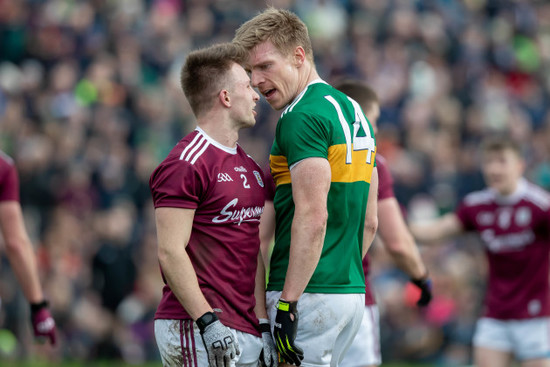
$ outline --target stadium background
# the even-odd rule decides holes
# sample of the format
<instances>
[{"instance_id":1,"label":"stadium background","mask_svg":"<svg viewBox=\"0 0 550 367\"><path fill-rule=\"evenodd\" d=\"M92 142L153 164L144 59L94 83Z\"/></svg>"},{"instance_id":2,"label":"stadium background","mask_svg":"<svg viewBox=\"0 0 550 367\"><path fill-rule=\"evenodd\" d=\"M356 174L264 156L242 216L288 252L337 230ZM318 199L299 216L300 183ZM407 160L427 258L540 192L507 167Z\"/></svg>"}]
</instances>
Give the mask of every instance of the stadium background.
<instances>
[{"instance_id":1,"label":"stadium background","mask_svg":"<svg viewBox=\"0 0 550 367\"><path fill-rule=\"evenodd\" d=\"M28 320L28 309L5 257L0 268L0 327L0 364L42 360L51 362L113 360L128 364L157 363L159 359L152 332L152 317L161 293L152 207L148 185L149 174L182 136L193 129L195 123L178 84L178 74L187 52L198 47L230 40L236 27L265 7L265 3L251 0L0 0L0 148L15 159L21 179L21 196L27 227L37 248L41 278L59 328L59 347L55 349L33 345ZM387 158L396 181L396 194L411 219L450 211L466 193L484 186L477 164L477 144L485 135L506 130L521 142L528 162L527 177L543 187L550 188L550 116L549 111L550 73L550 2L519 0L323 0L274 0L268 4L294 10L308 25L313 41L318 72L329 83L344 76L359 78L373 85L380 96L382 108L378 138L379 151ZM434 302L424 311L414 308L414 291L378 245L373 250L373 281L382 313L382 347L384 360L426 363L443 366L457 366L471 363L471 337L483 294L485 266L480 244L474 235L430 247L422 246L422 253L434 281ZM241 134L240 143L261 164L265 164L278 114L262 101L256 127Z\"/></svg>"}]
</instances>

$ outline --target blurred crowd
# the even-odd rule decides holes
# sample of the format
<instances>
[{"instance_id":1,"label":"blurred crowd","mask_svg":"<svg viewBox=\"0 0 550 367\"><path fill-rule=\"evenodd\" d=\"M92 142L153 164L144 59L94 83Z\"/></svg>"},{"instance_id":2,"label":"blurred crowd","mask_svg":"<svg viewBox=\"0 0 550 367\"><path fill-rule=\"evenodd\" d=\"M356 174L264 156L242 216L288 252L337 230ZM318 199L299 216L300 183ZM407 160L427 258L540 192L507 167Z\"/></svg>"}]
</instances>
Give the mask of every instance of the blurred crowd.
<instances>
[{"instance_id":1,"label":"blurred crowd","mask_svg":"<svg viewBox=\"0 0 550 367\"><path fill-rule=\"evenodd\" d=\"M13 157L20 172L22 202L26 224L38 254L41 278L61 335L60 347L45 358L75 360L120 359L133 364L158 360L152 325L162 286L157 262L154 214L148 186L149 175L179 139L194 128L194 118L179 86L179 72L188 51L220 41L230 41L237 26L267 6L265 2L245 0L0 0L0 148ZM330 83L348 76L366 81L378 92L382 108L377 140L379 153L387 158L396 182L396 195L411 219L437 215L452 210L466 193L484 187L478 164L478 142L489 133L507 131L522 143L528 165L527 178L550 189L550 3L540 0L271 0L268 4L293 10L308 24L319 74ZM383 359L429 362L445 366L465 365L471 361L471 337L482 299L486 269L482 247L474 235L421 249L434 283L434 300L425 311L414 307L416 294L379 245L372 248L372 279L381 311ZM0 268L0 358L24 359L34 352L28 319L28 309L4 258ZM262 101L256 126L240 135L240 144L261 164L266 164L278 114Z\"/></svg>"}]
</instances>

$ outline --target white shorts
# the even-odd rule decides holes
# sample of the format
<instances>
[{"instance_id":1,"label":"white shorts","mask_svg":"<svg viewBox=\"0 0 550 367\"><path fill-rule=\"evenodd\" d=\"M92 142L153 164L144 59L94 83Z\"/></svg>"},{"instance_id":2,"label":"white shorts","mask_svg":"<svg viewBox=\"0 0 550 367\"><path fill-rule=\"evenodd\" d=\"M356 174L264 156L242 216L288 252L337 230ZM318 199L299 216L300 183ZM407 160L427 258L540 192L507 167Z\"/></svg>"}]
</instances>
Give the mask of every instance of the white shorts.
<instances>
[{"instance_id":1,"label":"white shorts","mask_svg":"<svg viewBox=\"0 0 550 367\"><path fill-rule=\"evenodd\" d=\"M208 360L207 353L202 340L198 326L191 320L156 319L154 324L155 332L155 337L161 356L163 366L176 367L208 367ZM261 338L254 335L230 328L231 331L236 337L239 344L240 354L231 365L241 367L257 367L261 351L263 346Z\"/></svg>"},{"instance_id":2,"label":"white shorts","mask_svg":"<svg viewBox=\"0 0 550 367\"><path fill-rule=\"evenodd\" d=\"M508 352L512 352L518 361L523 361L533 359L550 358L550 317L545 317L522 320L499 320L485 317L478 320L473 340L474 347L479 347Z\"/></svg>"},{"instance_id":3,"label":"white shorts","mask_svg":"<svg viewBox=\"0 0 550 367\"><path fill-rule=\"evenodd\" d=\"M355 367L375 365L381 365L380 340L379 314L378 305L364 306L364 313L360 328L351 345L340 364L341 367Z\"/></svg>"},{"instance_id":4,"label":"white shorts","mask_svg":"<svg viewBox=\"0 0 550 367\"><path fill-rule=\"evenodd\" d=\"M364 311L364 294L331 294L305 293L300 297L297 307L299 320L295 344L304 350L304 359L301 366L334 367L338 366L360 327ZM267 308L272 329L276 315L276 304L282 292L276 291L268 291L266 295Z\"/></svg>"}]
</instances>

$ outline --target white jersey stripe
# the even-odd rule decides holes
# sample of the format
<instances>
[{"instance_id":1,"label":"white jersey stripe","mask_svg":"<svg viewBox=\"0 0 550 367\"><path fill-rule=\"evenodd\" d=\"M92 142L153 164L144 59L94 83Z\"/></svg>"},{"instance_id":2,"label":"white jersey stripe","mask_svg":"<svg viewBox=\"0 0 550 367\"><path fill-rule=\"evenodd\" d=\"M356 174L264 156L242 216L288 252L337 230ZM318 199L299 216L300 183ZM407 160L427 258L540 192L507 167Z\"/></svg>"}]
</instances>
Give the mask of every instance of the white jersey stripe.
<instances>
[{"instance_id":1,"label":"white jersey stripe","mask_svg":"<svg viewBox=\"0 0 550 367\"><path fill-rule=\"evenodd\" d=\"M195 163L197 159L201 156L208 147L211 144L208 142L206 142L202 148L194 157L190 163L193 164Z\"/></svg>"},{"instance_id":2,"label":"white jersey stripe","mask_svg":"<svg viewBox=\"0 0 550 367\"><path fill-rule=\"evenodd\" d=\"M192 155L206 142L206 138L203 136L201 136L201 138L190 151L187 155L186 154L185 160L188 161L190 160Z\"/></svg>"},{"instance_id":3,"label":"white jersey stripe","mask_svg":"<svg viewBox=\"0 0 550 367\"><path fill-rule=\"evenodd\" d=\"M182 152L179 159L182 160L187 152L196 142L201 136L201 134L197 134L195 137L187 146Z\"/></svg>"}]
</instances>

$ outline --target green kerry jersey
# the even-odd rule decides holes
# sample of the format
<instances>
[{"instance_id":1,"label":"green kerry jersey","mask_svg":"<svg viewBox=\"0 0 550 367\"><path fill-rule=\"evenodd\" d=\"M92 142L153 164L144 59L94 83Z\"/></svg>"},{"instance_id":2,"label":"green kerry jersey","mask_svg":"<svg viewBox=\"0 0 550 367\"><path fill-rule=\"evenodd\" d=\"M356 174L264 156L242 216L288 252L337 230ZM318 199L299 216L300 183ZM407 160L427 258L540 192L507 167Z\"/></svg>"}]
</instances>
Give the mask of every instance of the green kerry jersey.
<instances>
[{"instance_id":1,"label":"green kerry jersey","mask_svg":"<svg viewBox=\"0 0 550 367\"><path fill-rule=\"evenodd\" d=\"M327 158L331 168L331 184L327 200L328 217L324 242L320 260L305 291L309 293L365 293L365 281L362 266L362 244L365 213L372 172L375 165L375 156L376 146L372 127L365 117L359 105L347 96L321 80L316 80L308 85L304 91L284 110L277 124L276 133L270 156L270 168L276 184L274 203L276 214L275 243L271 259L268 290L282 290L288 266L291 237L291 227L295 209L292 197L292 186L290 168L302 160L313 157Z\"/></svg>"}]
</instances>

